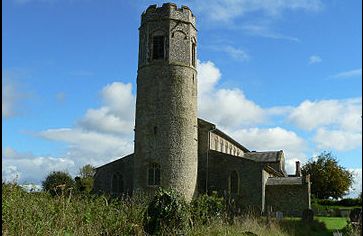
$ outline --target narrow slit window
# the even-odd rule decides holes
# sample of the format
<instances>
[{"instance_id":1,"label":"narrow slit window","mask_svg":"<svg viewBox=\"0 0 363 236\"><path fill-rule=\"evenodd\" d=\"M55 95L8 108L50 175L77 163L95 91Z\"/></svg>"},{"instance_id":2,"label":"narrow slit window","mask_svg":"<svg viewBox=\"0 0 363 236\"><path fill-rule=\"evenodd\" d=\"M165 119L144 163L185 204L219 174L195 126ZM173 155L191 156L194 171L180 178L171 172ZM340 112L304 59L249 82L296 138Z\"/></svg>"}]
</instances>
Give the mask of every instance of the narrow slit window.
<instances>
[{"instance_id":1,"label":"narrow slit window","mask_svg":"<svg viewBox=\"0 0 363 236\"><path fill-rule=\"evenodd\" d=\"M148 185L152 186L159 185L160 185L160 165L156 163L152 163L149 168L148 173Z\"/></svg>"},{"instance_id":2,"label":"narrow slit window","mask_svg":"<svg viewBox=\"0 0 363 236\"><path fill-rule=\"evenodd\" d=\"M194 66L195 68L196 64L196 58L194 57L196 57L195 53L196 55L196 44L194 43L192 43L192 66Z\"/></svg>"},{"instance_id":3,"label":"narrow slit window","mask_svg":"<svg viewBox=\"0 0 363 236\"><path fill-rule=\"evenodd\" d=\"M118 177L115 173L112 177L111 184L111 193L116 194L114 193L118 193Z\"/></svg>"},{"instance_id":4,"label":"narrow slit window","mask_svg":"<svg viewBox=\"0 0 363 236\"><path fill-rule=\"evenodd\" d=\"M152 57L153 60L159 59L163 59L164 57L165 52L164 47L164 36L154 36L153 39Z\"/></svg>"}]
</instances>

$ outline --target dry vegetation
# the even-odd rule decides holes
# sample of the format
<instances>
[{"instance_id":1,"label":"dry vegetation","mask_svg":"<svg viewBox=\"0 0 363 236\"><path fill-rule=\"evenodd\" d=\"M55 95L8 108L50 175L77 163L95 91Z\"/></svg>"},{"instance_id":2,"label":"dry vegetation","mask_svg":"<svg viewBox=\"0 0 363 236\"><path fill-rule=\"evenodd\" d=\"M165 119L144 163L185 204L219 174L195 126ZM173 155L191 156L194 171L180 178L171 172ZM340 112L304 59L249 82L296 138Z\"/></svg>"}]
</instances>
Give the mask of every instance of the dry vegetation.
<instances>
[{"instance_id":1,"label":"dry vegetation","mask_svg":"<svg viewBox=\"0 0 363 236\"><path fill-rule=\"evenodd\" d=\"M148 207L145 197L136 196L131 199L112 199L106 196L86 195L73 195L53 197L47 192L30 193L26 192L16 185L2 183L2 235L9 235L132 235L145 235L145 217ZM199 204L188 205L188 228L184 234L191 235L274 235L332 235L325 228L323 223L317 222L309 227L303 226L300 220L288 220L267 224L265 218L250 215L231 218L219 209L219 202L207 202L207 198L199 200ZM176 231L163 231L164 235L173 235ZM169 214L170 209L165 208L169 218L174 216ZM160 222L165 222L165 218L160 218ZM208 208L212 203L213 208Z\"/></svg>"}]
</instances>

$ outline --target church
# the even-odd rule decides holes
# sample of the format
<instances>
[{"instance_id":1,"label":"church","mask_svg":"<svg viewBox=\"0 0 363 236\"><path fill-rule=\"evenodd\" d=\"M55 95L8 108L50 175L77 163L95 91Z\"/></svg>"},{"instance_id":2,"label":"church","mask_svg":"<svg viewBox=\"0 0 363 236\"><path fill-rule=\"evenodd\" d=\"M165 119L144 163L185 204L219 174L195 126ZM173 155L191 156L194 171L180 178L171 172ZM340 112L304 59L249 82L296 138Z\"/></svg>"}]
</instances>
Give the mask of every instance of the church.
<instances>
[{"instance_id":1,"label":"church","mask_svg":"<svg viewBox=\"0 0 363 236\"><path fill-rule=\"evenodd\" d=\"M159 187L172 188L179 192L189 201L200 194L215 192L235 199L239 208L253 208L264 214L269 208L290 215L300 215L304 209L310 208L310 176L301 176L300 162L296 162L296 170L294 175L288 175L285 170L285 158L282 150L265 152L250 151L212 123L197 117L197 70L196 66L197 38L196 18L187 6L178 7L172 3L165 3L160 7L151 4L141 15L141 24L139 28L139 47L135 125L134 153L97 168L94 178L94 191L118 195L125 194L131 195L138 191L151 194Z\"/></svg>"}]
</instances>

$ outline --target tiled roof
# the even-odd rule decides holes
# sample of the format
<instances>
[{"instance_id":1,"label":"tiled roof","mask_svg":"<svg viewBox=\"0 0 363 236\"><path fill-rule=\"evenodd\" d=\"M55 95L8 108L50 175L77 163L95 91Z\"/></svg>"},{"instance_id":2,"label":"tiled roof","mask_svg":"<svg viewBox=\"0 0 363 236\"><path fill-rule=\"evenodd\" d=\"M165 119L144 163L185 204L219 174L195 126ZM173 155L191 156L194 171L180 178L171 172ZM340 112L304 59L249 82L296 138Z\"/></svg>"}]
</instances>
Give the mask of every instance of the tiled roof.
<instances>
[{"instance_id":1,"label":"tiled roof","mask_svg":"<svg viewBox=\"0 0 363 236\"><path fill-rule=\"evenodd\" d=\"M271 177L267 179L266 185L301 185L303 182L303 178L301 177Z\"/></svg>"},{"instance_id":2,"label":"tiled roof","mask_svg":"<svg viewBox=\"0 0 363 236\"><path fill-rule=\"evenodd\" d=\"M257 162L277 162L281 160L281 155L282 151L271 151L267 152L249 152L245 153L244 158L253 160Z\"/></svg>"}]
</instances>

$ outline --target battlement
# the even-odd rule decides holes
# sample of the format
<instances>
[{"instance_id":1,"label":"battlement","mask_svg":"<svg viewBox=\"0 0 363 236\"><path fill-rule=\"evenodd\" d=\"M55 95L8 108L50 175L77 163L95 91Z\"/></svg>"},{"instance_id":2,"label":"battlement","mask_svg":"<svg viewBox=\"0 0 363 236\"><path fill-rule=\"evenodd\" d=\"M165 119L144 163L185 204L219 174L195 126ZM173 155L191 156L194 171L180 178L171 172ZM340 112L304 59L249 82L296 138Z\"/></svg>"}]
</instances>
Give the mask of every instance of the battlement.
<instances>
[{"instance_id":1,"label":"battlement","mask_svg":"<svg viewBox=\"0 0 363 236\"><path fill-rule=\"evenodd\" d=\"M179 9L176 4L172 3L165 3L160 7L159 7L155 4L150 6L142 13L141 18L141 25L142 25L147 22L151 21L155 21L169 19L191 23L196 29L196 21L195 17L190 9L186 6L181 6Z\"/></svg>"}]
</instances>

